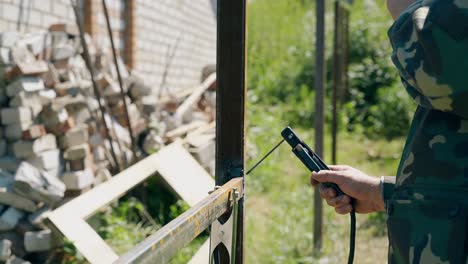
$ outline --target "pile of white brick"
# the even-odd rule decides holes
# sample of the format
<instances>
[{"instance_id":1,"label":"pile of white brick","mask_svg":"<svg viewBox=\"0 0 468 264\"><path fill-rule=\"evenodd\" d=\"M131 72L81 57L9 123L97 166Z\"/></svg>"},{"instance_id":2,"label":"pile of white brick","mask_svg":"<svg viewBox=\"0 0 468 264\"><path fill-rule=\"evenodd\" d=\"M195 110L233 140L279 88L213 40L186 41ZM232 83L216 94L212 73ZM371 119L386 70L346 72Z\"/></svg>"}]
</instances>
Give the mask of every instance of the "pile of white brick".
<instances>
[{"instance_id":1,"label":"pile of white brick","mask_svg":"<svg viewBox=\"0 0 468 264\"><path fill-rule=\"evenodd\" d=\"M134 74L129 73L121 59L118 60L124 84L124 97L122 97L115 67L110 51L95 45L90 37L86 36L98 89L102 95L101 102L105 107L104 118L110 133L105 131L99 104L94 92L90 74L82 57L82 49L77 27L66 24L52 24L48 31L25 34L9 31L0 33L0 262L15 263L44 262L52 252L63 244L61 236L48 228L46 221L48 213L55 208L110 178L119 168L116 163L125 168L142 156L156 151L167 143L184 138L184 143L205 168L214 174L214 140L215 78L212 69L204 73L205 83L180 94L165 94L163 99ZM128 129L129 125L133 130L137 144L132 152L132 142ZM127 103L130 125L126 118L124 99ZM115 151L117 162L112 158L111 145Z\"/></svg>"},{"instance_id":2,"label":"pile of white brick","mask_svg":"<svg viewBox=\"0 0 468 264\"><path fill-rule=\"evenodd\" d=\"M0 32L0 236L0 261L11 263L27 263L26 259L37 261L45 260L48 251L62 244L60 236L48 229L44 222L50 210L111 177L111 168L116 168L110 152L110 144L114 146L119 163L126 165L137 158L133 156L123 102L120 92L115 67L108 51L96 48L90 37L86 36L88 42L99 90L103 96L102 101L106 108L105 118L110 130L109 136L105 132L97 100L93 92L90 74L81 55L82 51L76 26L63 24L53 24L48 31L22 35L15 32ZM135 76L130 74L119 59L122 76L125 82L125 94L132 126L136 135L140 135L151 121L158 120L154 115L154 101L151 96L151 89ZM111 143L106 138L111 138Z\"/></svg>"}]
</instances>

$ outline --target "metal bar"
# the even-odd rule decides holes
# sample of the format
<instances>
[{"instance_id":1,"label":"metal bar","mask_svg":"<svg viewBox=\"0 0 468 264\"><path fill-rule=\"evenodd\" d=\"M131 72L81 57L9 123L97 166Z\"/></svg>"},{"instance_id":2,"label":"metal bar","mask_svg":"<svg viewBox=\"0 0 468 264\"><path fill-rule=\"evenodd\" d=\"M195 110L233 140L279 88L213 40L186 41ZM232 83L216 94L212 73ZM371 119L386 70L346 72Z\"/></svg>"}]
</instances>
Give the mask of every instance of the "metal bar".
<instances>
[{"instance_id":1,"label":"metal bar","mask_svg":"<svg viewBox=\"0 0 468 264\"><path fill-rule=\"evenodd\" d=\"M96 82L95 78L93 65L92 65L87 45L84 35L84 32L82 22L81 14L79 13L76 1L71 0L71 2L75 15L77 25L79 29L80 38L83 49L83 56L87 67L90 73L94 93L98 102L99 107L103 124L109 143L112 157L120 170L123 170L118 160L113 146L111 137L107 123L105 117L105 111L101 101L101 95Z\"/></svg>"},{"instance_id":2,"label":"metal bar","mask_svg":"<svg viewBox=\"0 0 468 264\"><path fill-rule=\"evenodd\" d=\"M234 191L239 192L239 197L243 196L243 178L237 178L231 180L227 183L215 191L209 196L197 204L146 239L124 255L119 258L115 263L168 263L175 254L207 228L222 215L226 212L231 209L234 202Z\"/></svg>"},{"instance_id":3,"label":"metal bar","mask_svg":"<svg viewBox=\"0 0 468 264\"><path fill-rule=\"evenodd\" d=\"M137 158L137 154L135 150L135 139L133 129L130 120L127 103L125 99L124 85L122 79L120 71L120 65L119 65L116 51L111 27L110 22L106 0L102 0L102 4L105 16L106 23L112 50L113 58L115 66L119 84L120 90L120 95L122 99L124 107L125 117L128 125L128 129L131 141L131 148L133 155L134 160Z\"/></svg>"},{"instance_id":4,"label":"metal bar","mask_svg":"<svg viewBox=\"0 0 468 264\"><path fill-rule=\"evenodd\" d=\"M216 185L222 185L231 179L237 177L244 177L245 173L245 118L246 78L246 62L247 0L218 0L217 5L217 78L216 151ZM244 232L244 199L240 199L237 222L236 247L236 263L244 263L244 258L243 250Z\"/></svg>"},{"instance_id":5,"label":"metal bar","mask_svg":"<svg viewBox=\"0 0 468 264\"><path fill-rule=\"evenodd\" d=\"M343 89L344 83L345 66L344 51L345 46L344 39L344 26L343 22L344 18L344 13L346 10L344 2L340 1L335 1L334 6L334 10L335 14L334 19L334 33L333 56L333 82L332 105L332 128L331 126L332 134L332 163L337 165L337 144L338 122L338 111L340 96Z\"/></svg>"},{"instance_id":6,"label":"metal bar","mask_svg":"<svg viewBox=\"0 0 468 264\"><path fill-rule=\"evenodd\" d=\"M316 93L315 98L315 150L318 155L323 157L323 137L324 115L324 101L325 71L326 67L325 62L325 40L324 36L325 30L325 0L316 0L316 45L315 72L315 89ZM318 191L318 188L314 193L314 248L316 251L320 251L322 244L322 200Z\"/></svg>"}]
</instances>

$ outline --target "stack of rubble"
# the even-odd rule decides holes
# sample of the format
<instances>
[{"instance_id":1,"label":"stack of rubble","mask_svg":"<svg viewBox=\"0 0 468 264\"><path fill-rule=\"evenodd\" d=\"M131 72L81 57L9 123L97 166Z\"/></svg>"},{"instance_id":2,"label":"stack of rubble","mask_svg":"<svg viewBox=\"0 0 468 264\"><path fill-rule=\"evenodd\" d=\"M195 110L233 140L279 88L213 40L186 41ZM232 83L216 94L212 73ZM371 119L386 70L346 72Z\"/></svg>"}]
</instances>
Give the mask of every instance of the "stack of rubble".
<instances>
[{"instance_id":1,"label":"stack of rubble","mask_svg":"<svg viewBox=\"0 0 468 264\"><path fill-rule=\"evenodd\" d=\"M118 58L119 67L124 84L124 100L121 93L115 66L108 50L94 46L90 37L86 36L98 86L106 112L102 120L97 98L94 93L89 72L81 55L82 49L77 28L73 25L55 24L48 31L22 35L15 32L0 32L0 258L0 262L23 263L22 258L31 259L31 252L36 257L46 257L46 252L61 245L61 239L44 224L48 212L73 197L77 196L111 177L111 173L117 173L117 163L127 165L137 159L133 154L146 155L173 141L182 139L188 148L204 167L214 175L214 130L215 78L213 74L203 76L204 82L198 87L164 98L158 98L152 89L134 74L129 73L122 61ZM133 146L127 127L132 127L138 146ZM130 124L127 120L123 99L127 104ZM103 121L108 125L110 131L105 133ZM118 159L113 159L111 145Z\"/></svg>"},{"instance_id":2,"label":"stack of rubble","mask_svg":"<svg viewBox=\"0 0 468 264\"><path fill-rule=\"evenodd\" d=\"M115 168L110 155L110 144L115 145L116 154L120 159L131 160L131 142L126 128L128 125L122 111L119 89L115 71L108 55L94 48L89 37L86 38L92 51L93 61L98 72L99 88L110 111L106 115L106 120L112 129L110 135L105 134L98 110L98 102L91 89L90 75L81 56L81 47L76 27L70 25L59 24L50 26L49 31L23 35L13 32L0 32L0 122L2 126L0 130L0 261L5 261L18 263L30 253L47 251L61 244L60 240L42 223L49 210L63 203L66 199L78 195L111 176L109 169ZM138 134L145 129L143 118L137 105L127 96L130 115ZM127 87L133 84L132 92L136 93L141 81L131 77L121 64ZM111 141L105 141L110 136Z\"/></svg>"}]
</instances>

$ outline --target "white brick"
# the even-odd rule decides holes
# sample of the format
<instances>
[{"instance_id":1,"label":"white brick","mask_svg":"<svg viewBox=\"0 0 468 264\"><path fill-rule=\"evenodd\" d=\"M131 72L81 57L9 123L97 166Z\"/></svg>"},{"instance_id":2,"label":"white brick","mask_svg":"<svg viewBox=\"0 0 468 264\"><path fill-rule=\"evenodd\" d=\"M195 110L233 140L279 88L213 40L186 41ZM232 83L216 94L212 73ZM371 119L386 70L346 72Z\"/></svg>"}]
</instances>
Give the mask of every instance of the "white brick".
<instances>
[{"instance_id":1,"label":"white brick","mask_svg":"<svg viewBox=\"0 0 468 264\"><path fill-rule=\"evenodd\" d=\"M21 92L32 92L41 90L45 89L44 83L42 79L38 77L20 77L15 81L7 86L6 89L6 94L11 97L15 96L16 95Z\"/></svg>"},{"instance_id":2,"label":"white brick","mask_svg":"<svg viewBox=\"0 0 468 264\"><path fill-rule=\"evenodd\" d=\"M87 170L79 171L75 171L65 172L63 175L62 181L63 181L67 188L67 190L82 190L86 188L91 186L94 182L94 176L90 169L85 169Z\"/></svg>"},{"instance_id":3,"label":"white brick","mask_svg":"<svg viewBox=\"0 0 468 264\"><path fill-rule=\"evenodd\" d=\"M13 144L13 152L17 158L26 158L33 157L44 151L56 149L57 147L55 135L49 134L40 138L30 141L18 141Z\"/></svg>"},{"instance_id":4,"label":"white brick","mask_svg":"<svg viewBox=\"0 0 468 264\"><path fill-rule=\"evenodd\" d=\"M24 238L24 244L26 251L31 252L38 252L50 250L55 247L61 244L61 242L58 237L53 234L51 230L42 230L40 231L30 232L26 232Z\"/></svg>"},{"instance_id":5,"label":"white brick","mask_svg":"<svg viewBox=\"0 0 468 264\"><path fill-rule=\"evenodd\" d=\"M0 231L5 231L12 230L16 225L20 219L24 216L23 212L18 210L13 207L9 207L1 216L0 219Z\"/></svg>"},{"instance_id":6,"label":"white brick","mask_svg":"<svg viewBox=\"0 0 468 264\"><path fill-rule=\"evenodd\" d=\"M13 108L2 108L1 111L1 120L3 125L15 124L20 123L25 123L23 124L31 123L33 116L31 109L32 108L26 107L17 107Z\"/></svg>"}]
</instances>

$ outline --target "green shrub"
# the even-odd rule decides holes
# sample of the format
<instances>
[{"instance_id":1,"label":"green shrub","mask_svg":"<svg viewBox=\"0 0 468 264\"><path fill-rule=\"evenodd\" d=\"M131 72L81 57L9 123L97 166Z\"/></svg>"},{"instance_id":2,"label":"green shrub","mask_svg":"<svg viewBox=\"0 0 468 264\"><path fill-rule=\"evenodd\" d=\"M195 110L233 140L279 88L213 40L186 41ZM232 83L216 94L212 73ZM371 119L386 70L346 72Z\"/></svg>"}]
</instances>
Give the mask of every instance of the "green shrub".
<instances>
[{"instance_id":1,"label":"green shrub","mask_svg":"<svg viewBox=\"0 0 468 264\"><path fill-rule=\"evenodd\" d=\"M353 8L350 33L350 61L349 72L350 86L345 99L343 120L348 131L363 132L368 136L373 138L382 137L389 139L405 135L409 127L411 116L414 106L399 80L399 75L390 59L391 47L386 33L391 21L390 16L381 16L385 9L382 4L376 4L364 0L357 1Z\"/></svg>"}]
</instances>

